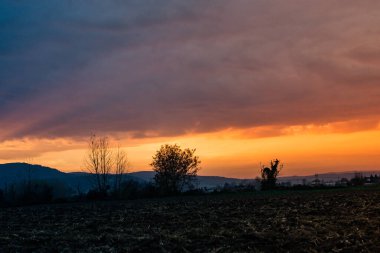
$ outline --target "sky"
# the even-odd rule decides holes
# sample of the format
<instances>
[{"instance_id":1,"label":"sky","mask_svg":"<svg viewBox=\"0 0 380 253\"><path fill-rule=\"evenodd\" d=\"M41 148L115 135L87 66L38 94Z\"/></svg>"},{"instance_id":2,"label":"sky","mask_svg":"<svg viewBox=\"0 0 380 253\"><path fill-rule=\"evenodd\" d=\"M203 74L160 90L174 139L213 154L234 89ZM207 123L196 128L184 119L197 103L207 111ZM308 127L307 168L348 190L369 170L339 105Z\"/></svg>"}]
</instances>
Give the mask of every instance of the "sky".
<instances>
[{"instance_id":1,"label":"sky","mask_svg":"<svg viewBox=\"0 0 380 253\"><path fill-rule=\"evenodd\" d=\"M75 1L49 0L2 0L0 4L0 163L24 161L46 165L66 171L82 171L89 135L109 136L113 146L119 145L129 153L130 171L151 170L149 165L156 150L165 143L177 143L183 148L196 148L202 162L201 175L216 175L244 178L256 177L261 164L267 164L276 157L285 163L282 175L305 175L335 171L377 170L380 156L380 17L380 2L375 0L317 0L313 1L295 0L211 0L207 1L149 0L79 0Z\"/></svg>"}]
</instances>

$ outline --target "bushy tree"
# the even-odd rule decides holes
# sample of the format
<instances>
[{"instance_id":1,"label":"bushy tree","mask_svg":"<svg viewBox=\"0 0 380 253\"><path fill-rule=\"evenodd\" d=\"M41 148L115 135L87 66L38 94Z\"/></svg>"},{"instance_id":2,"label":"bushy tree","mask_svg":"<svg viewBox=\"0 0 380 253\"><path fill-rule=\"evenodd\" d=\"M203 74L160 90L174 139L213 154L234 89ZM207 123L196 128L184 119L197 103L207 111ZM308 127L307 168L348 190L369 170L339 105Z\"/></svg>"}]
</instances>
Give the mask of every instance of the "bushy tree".
<instances>
[{"instance_id":1,"label":"bushy tree","mask_svg":"<svg viewBox=\"0 0 380 253\"><path fill-rule=\"evenodd\" d=\"M160 191L165 194L175 194L181 192L185 186L191 187L194 180L200 168L200 162L199 157L194 155L196 149L186 149L182 150L177 144L171 145L166 144L162 146L156 153L153 157L153 161L151 165L156 173L154 179L155 182Z\"/></svg>"},{"instance_id":2,"label":"bushy tree","mask_svg":"<svg viewBox=\"0 0 380 253\"><path fill-rule=\"evenodd\" d=\"M261 180L260 178L261 186L262 190L274 189L276 186L277 177L283 167L283 164L280 164L280 160L276 159L272 161L270 167L268 167L262 166L261 169Z\"/></svg>"}]
</instances>

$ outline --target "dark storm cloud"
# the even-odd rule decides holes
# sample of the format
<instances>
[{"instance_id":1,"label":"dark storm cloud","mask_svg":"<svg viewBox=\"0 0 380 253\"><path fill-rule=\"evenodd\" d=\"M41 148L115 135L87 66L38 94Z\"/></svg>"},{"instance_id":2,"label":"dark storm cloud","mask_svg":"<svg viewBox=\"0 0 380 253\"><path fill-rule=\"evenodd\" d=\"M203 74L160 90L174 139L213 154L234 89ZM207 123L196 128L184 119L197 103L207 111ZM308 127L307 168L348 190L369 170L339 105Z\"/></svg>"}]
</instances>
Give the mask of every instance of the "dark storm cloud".
<instances>
[{"instance_id":1,"label":"dark storm cloud","mask_svg":"<svg viewBox=\"0 0 380 253\"><path fill-rule=\"evenodd\" d=\"M335 1L201 1L82 1L5 1L0 4L0 120L2 138L86 136L91 132L131 132L137 137L143 137L152 132L158 135L175 135L190 131L203 132L232 127L248 127L272 125L317 124L378 116L380 109L380 88L378 84L380 61L380 17L377 12L380 3L376 1Z\"/></svg>"}]
</instances>

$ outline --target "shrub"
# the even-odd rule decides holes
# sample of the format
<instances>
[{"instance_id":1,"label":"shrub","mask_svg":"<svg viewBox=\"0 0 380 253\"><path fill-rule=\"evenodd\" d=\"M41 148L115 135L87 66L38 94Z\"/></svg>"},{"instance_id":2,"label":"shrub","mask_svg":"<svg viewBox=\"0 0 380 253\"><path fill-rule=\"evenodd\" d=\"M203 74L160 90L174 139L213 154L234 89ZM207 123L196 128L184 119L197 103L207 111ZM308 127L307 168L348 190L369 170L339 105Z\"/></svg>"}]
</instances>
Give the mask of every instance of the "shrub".
<instances>
[{"instance_id":1,"label":"shrub","mask_svg":"<svg viewBox=\"0 0 380 253\"><path fill-rule=\"evenodd\" d=\"M276 186L277 177L283 167L283 164L280 164L280 160L276 159L273 161L271 161L271 166L269 167L262 166L261 171L261 180L260 178L261 185L261 189L263 190L274 189Z\"/></svg>"},{"instance_id":2,"label":"shrub","mask_svg":"<svg viewBox=\"0 0 380 253\"><path fill-rule=\"evenodd\" d=\"M157 152L153 158L151 165L156 173L154 180L161 193L168 194L177 194L183 191L184 187L186 186L191 189L192 184L196 177L199 167L200 162L198 157L194 155L196 149L186 149L182 150L178 145L163 145Z\"/></svg>"}]
</instances>

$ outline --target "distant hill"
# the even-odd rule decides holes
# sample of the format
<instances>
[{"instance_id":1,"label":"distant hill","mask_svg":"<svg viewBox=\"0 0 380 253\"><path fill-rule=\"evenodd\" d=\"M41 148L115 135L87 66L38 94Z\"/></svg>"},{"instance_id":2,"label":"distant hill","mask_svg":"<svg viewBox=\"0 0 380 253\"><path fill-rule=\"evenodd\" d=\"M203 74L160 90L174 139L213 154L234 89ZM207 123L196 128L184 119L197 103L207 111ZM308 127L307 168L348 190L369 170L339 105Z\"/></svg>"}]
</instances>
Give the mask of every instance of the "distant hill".
<instances>
[{"instance_id":1,"label":"distant hill","mask_svg":"<svg viewBox=\"0 0 380 253\"><path fill-rule=\"evenodd\" d=\"M128 174L132 176L148 182L153 180L155 173L156 172L150 171L141 171L137 172L132 172Z\"/></svg>"},{"instance_id":2,"label":"distant hill","mask_svg":"<svg viewBox=\"0 0 380 253\"><path fill-rule=\"evenodd\" d=\"M66 173L53 168L43 166L24 163L10 163L6 164L0 164L0 188L3 188L8 185L24 182L30 178L32 180L46 180L67 185L68 186L75 191L86 192L93 186L93 175L83 172ZM222 186L226 183L230 184L251 183L256 183L255 179L241 179L216 176L197 176L197 185L200 187L204 187L213 188L218 186ZM153 181L155 172L151 171L141 171L139 172L133 172L125 175L125 180L134 180L141 183ZM319 179L326 182L332 181L336 181L342 178L350 179L354 176L355 172L342 172L340 173L326 173L317 175ZM310 182L315 179L315 175L308 176L279 177L279 182L290 182L293 184L302 184L304 179L305 181ZM362 172L364 176L368 176L371 174L380 174L380 171L366 171Z\"/></svg>"},{"instance_id":3,"label":"distant hill","mask_svg":"<svg viewBox=\"0 0 380 253\"><path fill-rule=\"evenodd\" d=\"M0 185L1 185L7 182L24 181L29 179L27 178L48 179L55 178L64 176L65 174L59 170L39 165L33 165L25 163L10 163L6 164L0 164Z\"/></svg>"},{"instance_id":4,"label":"distant hill","mask_svg":"<svg viewBox=\"0 0 380 253\"><path fill-rule=\"evenodd\" d=\"M29 181L29 179L34 181L37 180L42 180L52 182L55 184L63 184L71 188L75 192L80 192L84 193L91 189L94 182L94 178L91 174L83 172L78 172L68 173L62 172L56 169L51 168L39 165L35 165L24 163L9 163L7 164L0 164L0 188L4 188L12 184L17 184ZM125 175L125 180L133 180L141 182L145 182L146 181L136 177L131 176L133 175Z\"/></svg>"},{"instance_id":5,"label":"distant hill","mask_svg":"<svg viewBox=\"0 0 380 253\"><path fill-rule=\"evenodd\" d=\"M231 184L238 184L244 182L255 182L255 180L251 179L245 179L229 178L217 176L198 176L197 179L198 183L197 181L199 187L207 187L211 188L213 187L222 186L226 183ZM150 171L141 171L139 172L134 172L127 174L140 179L141 179L145 181L152 181L154 177L155 173L156 172Z\"/></svg>"},{"instance_id":6,"label":"distant hill","mask_svg":"<svg viewBox=\"0 0 380 253\"><path fill-rule=\"evenodd\" d=\"M279 182L290 182L293 184L303 184L303 181L306 180L306 183L311 182L317 178L322 181L325 182L333 182L337 181L342 178L351 179L356 175L354 174L358 172L360 173L364 176L368 176L378 174L376 175L380 175L380 171L352 171L348 172L334 172L318 174L313 175L301 176L295 176L279 177Z\"/></svg>"},{"instance_id":7,"label":"distant hill","mask_svg":"<svg viewBox=\"0 0 380 253\"><path fill-rule=\"evenodd\" d=\"M10 163L6 164L0 164L0 188L3 188L8 185L25 182L29 179L34 180L44 180L57 182L65 184L75 191L87 192L93 186L93 175L83 172L66 173L53 168L51 168L39 165L35 165L24 163ZM197 185L200 187L206 187L211 188L224 185L225 183L234 184L238 184L242 182L246 182L247 180L214 176L198 176ZM142 171L138 172L133 172L125 175L125 180L134 180L143 183L151 182L154 178L155 172L151 171Z\"/></svg>"}]
</instances>

